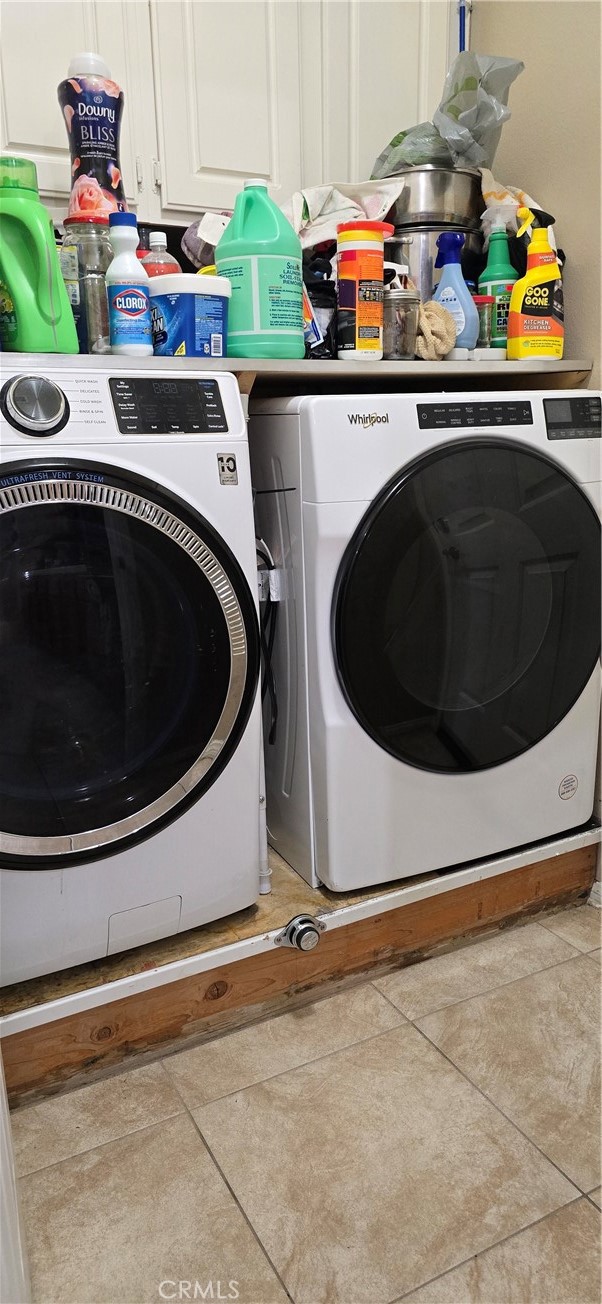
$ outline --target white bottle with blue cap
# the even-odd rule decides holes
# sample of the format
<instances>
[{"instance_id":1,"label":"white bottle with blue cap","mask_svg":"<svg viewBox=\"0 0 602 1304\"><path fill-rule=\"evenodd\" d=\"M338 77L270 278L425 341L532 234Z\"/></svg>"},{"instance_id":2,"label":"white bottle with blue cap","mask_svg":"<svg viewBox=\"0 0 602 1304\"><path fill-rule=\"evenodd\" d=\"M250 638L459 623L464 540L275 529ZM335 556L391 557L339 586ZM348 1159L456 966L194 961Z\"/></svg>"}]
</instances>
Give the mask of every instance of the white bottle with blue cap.
<instances>
[{"instance_id":1,"label":"white bottle with blue cap","mask_svg":"<svg viewBox=\"0 0 602 1304\"><path fill-rule=\"evenodd\" d=\"M149 278L135 252L139 242L135 215L128 212L115 212L109 216L109 236L114 255L106 274L109 315L111 353L138 356L147 356L153 353L150 303L149 296Z\"/></svg>"},{"instance_id":2,"label":"white bottle with blue cap","mask_svg":"<svg viewBox=\"0 0 602 1304\"><path fill-rule=\"evenodd\" d=\"M461 268L461 253L464 242L464 234L451 231L439 234L437 241L438 253L435 266L442 269L441 278L432 298L441 304L453 317L456 328L456 336L455 347L472 350L476 347L479 330L479 321L477 309L463 276Z\"/></svg>"}]
</instances>

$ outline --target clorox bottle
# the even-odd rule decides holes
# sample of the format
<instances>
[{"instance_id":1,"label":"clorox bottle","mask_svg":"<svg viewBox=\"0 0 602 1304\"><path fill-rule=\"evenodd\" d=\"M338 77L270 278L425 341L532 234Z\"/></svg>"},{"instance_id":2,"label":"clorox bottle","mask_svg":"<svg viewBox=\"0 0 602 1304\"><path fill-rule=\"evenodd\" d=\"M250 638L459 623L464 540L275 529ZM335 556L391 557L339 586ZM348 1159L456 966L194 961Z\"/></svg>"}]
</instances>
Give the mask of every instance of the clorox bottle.
<instances>
[{"instance_id":1,"label":"clorox bottle","mask_svg":"<svg viewBox=\"0 0 602 1304\"><path fill-rule=\"evenodd\" d=\"M533 224L531 240L527 250L527 273L515 283L511 296L508 323L507 356L508 360L561 360L564 347L564 312L562 279L557 258L549 242L547 226L538 226L536 216L527 208L519 208L518 215L523 224L516 233L520 236Z\"/></svg>"},{"instance_id":2,"label":"clorox bottle","mask_svg":"<svg viewBox=\"0 0 602 1304\"><path fill-rule=\"evenodd\" d=\"M227 339L227 355L235 357L285 359L303 358L305 353L303 309L302 258L300 240L284 215L268 194L265 180L245 180L243 191L237 197L233 215L216 248L217 275L228 277L233 287L229 308Z\"/></svg>"},{"instance_id":3,"label":"clorox bottle","mask_svg":"<svg viewBox=\"0 0 602 1304\"><path fill-rule=\"evenodd\" d=\"M127 212L110 214L109 223L109 236L114 253L114 257L106 273L111 350L113 354L140 356L151 355L153 351L148 275L135 253L138 243L137 221L134 214Z\"/></svg>"},{"instance_id":4,"label":"clorox bottle","mask_svg":"<svg viewBox=\"0 0 602 1304\"><path fill-rule=\"evenodd\" d=\"M79 349L75 323L59 265L51 217L39 199L36 167L30 160L4 155L0 160L0 339L3 350L36 353L56 353L77 354Z\"/></svg>"}]
</instances>

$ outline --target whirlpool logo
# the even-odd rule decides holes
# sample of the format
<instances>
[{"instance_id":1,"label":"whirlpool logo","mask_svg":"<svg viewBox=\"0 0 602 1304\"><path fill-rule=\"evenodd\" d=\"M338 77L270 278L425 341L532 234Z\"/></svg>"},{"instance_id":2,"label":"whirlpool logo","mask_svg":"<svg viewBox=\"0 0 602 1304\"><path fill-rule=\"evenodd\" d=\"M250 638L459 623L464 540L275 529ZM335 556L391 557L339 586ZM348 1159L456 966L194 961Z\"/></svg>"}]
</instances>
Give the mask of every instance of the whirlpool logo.
<instances>
[{"instance_id":1,"label":"whirlpool logo","mask_svg":"<svg viewBox=\"0 0 602 1304\"><path fill-rule=\"evenodd\" d=\"M113 301L115 309L119 312L131 317L137 317L143 314L147 309L148 303L145 295L135 290L121 291L116 295Z\"/></svg>"},{"instance_id":2,"label":"whirlpool logo","mask_svg":"<svg viewBox=\"0 0 602 1304\"><path fill-rule=\"evenodd\" d=\"M377 424L389 424L389 413L382 414L374 412L372 413L348 413L348 420L351 425L359 425L365 428L370 428Z\"/></svg>"}]
</instances>

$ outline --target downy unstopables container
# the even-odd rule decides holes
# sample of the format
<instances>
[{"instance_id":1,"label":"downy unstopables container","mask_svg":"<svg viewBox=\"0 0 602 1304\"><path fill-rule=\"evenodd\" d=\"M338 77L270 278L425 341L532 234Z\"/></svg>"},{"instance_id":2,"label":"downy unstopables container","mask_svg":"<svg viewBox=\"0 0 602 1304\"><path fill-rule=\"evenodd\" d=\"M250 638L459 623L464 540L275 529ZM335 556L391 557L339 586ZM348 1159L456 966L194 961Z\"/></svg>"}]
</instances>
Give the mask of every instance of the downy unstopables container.
<instances>
[{"instance_id":1,"label":"downy unstopables container","mask_svg":"<svg viewBox=\"0 0 602 1304\"><path fill-rule=\"evenodd\" d=\"M226 355L226 343L229 301L231 293L230 282L224 277L179 273L152 278L149 288L150 294L154 352L156 356L222 357Z\"/></svg>"},{"instance_id":2,"label":"downy unstopables container","mask_svg":"<svg viewBox=\"0 0 602 1304\"><path fill-rule=\"evenodd\" d=\"M228 314L227 356L255 358L303 358L305 353L301 246L299 238L282 212L269 196L265 180L254 179L245 182L243 191L237 196L233 215L216 247L215 258L218 275L230 280L232 291Z\"/></svg>"},{"instance_id":3,"label":"downy unstopables container","mask_svg":"<svg viewBox=\"0 0 602 1304\"><path fill-rule=\"evenodd\" d=\"M394 228L390 224L359 219L337 226L337 355L339 359L377 361L383 358L383 284L384 238L393 234Z\"/></svg>"},{"instance_id":4,"label":"downy unstopables container","mask_svg":"<svg viewBox=\"0 0 602 1304\"><path fill-rule=\"evenodd\" d=\"M74 319L60 268L51 217L39 199L36 167L30 160L5 155L0 160L0 340L3 351L78 354L78 341Z\"/></svg>"},{"instance_id":5,"label":"downy unstopables container","mask_svg":"<svg viewBox=\"0 0 602 1304\"><path fill-rule=\"evenodd\" d=\"M124 98L122 89L112 80L108 66L97 53L83 52L74 56L69 65L67 78L58 85L58 97L67 129L71 159L72 185L69 204L69 216L88 216L127 210L119 157L119 137Z\"/></svg>"},{"instance_id":6,"label":"downy unstopables container","mask_svg":"<svg viewBox=\"0 0 602 1304\"><path fill-rule=\"evenodd\" d=\"M564 346L564 311L562 278L556 255L550 245L546 226L537 227L535 215L525 208L519 208L518 215L523 224L517 233L519 237L533 224L531 241L528 247L526 274L515 283L511 296L508 321L507 356L508 360L558 360L562 358Z\"/></svg>"}]
</instances>

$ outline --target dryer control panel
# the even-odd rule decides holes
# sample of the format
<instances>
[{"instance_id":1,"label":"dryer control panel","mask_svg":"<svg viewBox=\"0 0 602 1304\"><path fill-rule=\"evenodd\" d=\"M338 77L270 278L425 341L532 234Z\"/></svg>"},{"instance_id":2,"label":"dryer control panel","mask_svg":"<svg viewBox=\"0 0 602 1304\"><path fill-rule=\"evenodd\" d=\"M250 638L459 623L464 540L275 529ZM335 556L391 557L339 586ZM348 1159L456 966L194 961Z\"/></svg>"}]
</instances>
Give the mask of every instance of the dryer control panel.
<instances>
[{"instance_id":1,"label":"dryer control panel","mask_svg":"<svg viewBox=\"0 0 602 1304\"><path fill-rule=\"evenodd\" d=\"M520 401L482 401L454 403L418 404L417 409L419 429L443 429L529 425L533 424L532 403L528 400Z\"/></svg>"},{"instance_id":2,"label":"dryer control panel","mask_svg":"<svg viewBox=\"0 0 602 1304\"><path fill-rule=\"evenodd\" d=\"M601 438L601 411L602 401L600 397L586 394L580 397L544 398L543 403L548 440L553 440Z\"/></svg>"}]
</instances>

